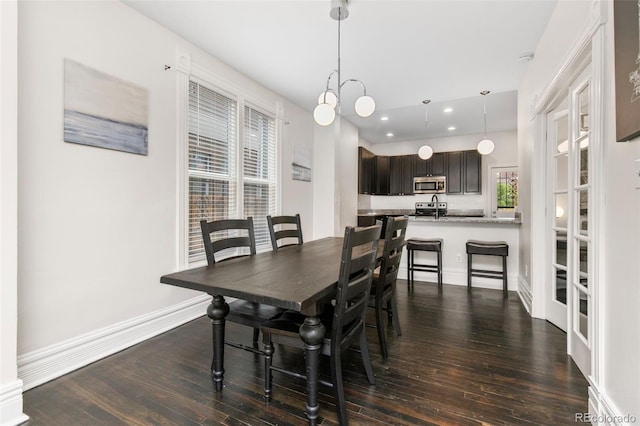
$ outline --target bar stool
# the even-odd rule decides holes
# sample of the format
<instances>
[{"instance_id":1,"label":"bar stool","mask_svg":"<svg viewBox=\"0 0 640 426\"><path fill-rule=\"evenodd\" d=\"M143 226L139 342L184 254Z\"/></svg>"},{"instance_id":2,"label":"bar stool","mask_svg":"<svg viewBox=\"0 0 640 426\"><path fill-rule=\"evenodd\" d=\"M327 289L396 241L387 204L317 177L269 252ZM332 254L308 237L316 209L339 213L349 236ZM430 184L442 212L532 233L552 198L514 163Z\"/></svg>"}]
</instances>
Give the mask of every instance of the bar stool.
<instances>
[{"instance_id":1,"label":"bar stool","mask_svg":"<svg viewBox=\"0 0 640 426\"><path fill-rule=\"evenodd\" d=\"M408 263L407 279L408 287L414 284L414 271L432 272L437 274L437 282L440 289L442 286L442 239L427 239L411 238L406 241L407 253L407 265ZM415 251L419 251L436 252L437 256L437 264L433 265L433 264L416 263L414 259Z\"/></svg>"},{"instance_id":2,"label":"bar stool","mask_svg":"<svg viewBox=\"0 0 640 426\"><path fill-rule=\"evenodd\" d=\"M507 260L509 245L503 241L489 241L467 240L466 247L468 272L467 277L468 291L471 291L471 276L500 279L503 279L503 294L504 298L508 298L507 275ZM498 256L502 256L502 271L479 269L472 268L472 255L477 255Z\"/></svg>"}]
</instances>

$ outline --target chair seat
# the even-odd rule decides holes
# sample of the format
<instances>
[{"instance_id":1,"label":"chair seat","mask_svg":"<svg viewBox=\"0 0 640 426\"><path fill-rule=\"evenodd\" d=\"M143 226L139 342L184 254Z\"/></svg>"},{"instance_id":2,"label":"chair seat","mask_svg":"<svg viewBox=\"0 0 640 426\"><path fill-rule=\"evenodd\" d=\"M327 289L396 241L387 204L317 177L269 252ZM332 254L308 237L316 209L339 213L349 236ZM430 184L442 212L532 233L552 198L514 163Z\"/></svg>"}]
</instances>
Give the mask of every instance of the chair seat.
<instances>
[{"instance_id":1,"label":"chair seat","mask_svg":"<svg viewBox=\"0 0 640 426\"><path fill-rule=\"evenodd\" d=\"M283 309L274 307L274 306L250 302L243 300L235 300L229 304L230 311L226 319L230 321L254 328L259 329L263 323L282 314Z\"/></svg>"},{"instance_id":2,"label":"chair seat","mask_svg":"<svg viewBox=\"0 0 640 426\"><path fill-rule=\"evenodd\" d=\"M411 238L406 241L407 250L435 251L441 251L443 239L425 239Z\"/></svg>"},{"instance_id":3,"label":"chair seat","mask_svg":"<svg viewBox=\"0 0 640 426\"><path fill-rule=\"evenodd\" d=\"M508 256L508 249L509 247L507 243L503 241L488 241L468 240L466 244L466 250L467 254L491 255L498 256Z\"/></svg>"}]
</instances>

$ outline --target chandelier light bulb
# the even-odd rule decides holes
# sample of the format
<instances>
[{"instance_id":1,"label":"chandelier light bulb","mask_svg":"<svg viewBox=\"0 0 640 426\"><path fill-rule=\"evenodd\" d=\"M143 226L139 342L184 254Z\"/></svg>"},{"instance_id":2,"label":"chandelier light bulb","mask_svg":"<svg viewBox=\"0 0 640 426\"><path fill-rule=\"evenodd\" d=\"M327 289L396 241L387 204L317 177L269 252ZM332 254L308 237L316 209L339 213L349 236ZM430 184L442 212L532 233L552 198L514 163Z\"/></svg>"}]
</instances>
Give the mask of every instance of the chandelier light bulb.
<instances>
[{"instance_id":1,"label":"chandelier light bulb","mask_svg":"<svg viewBox=\"0 0 640 426\"><path fill-rule=\"evenodd\" d=\"M328 125L332 124L335 118L335 110L329 104L325 103L320 103L322 104L317 105L314 111L314 118L317 124L324 126L328 126Z\"/></svg>"},{"instance_id":2,"label":"chandelier light bulb","mask_svg":"<svg viewBox=\"0 0 640 426\"><path fill-rule=\"evenodd\" d=\"M432 157L433 153L433 148L426 144L419 148L418 153L419 158L426 160Z\"/></svg>"},{"instance_id":3,"label":"chandelier light bulb","mask_svg":"<svg viewBox=\"0 0 640 426\"><path fill-rule=\"evenodd\" d=\"M489 139L484 139L479 142L477 146L477 150L480 154L485 155L491 154L494 151L495 145L493 141Z\"/></svg>"},{"instance_id":4,"label":"chandelier light bulb","mask_svg":"<svg viewBox=\"0 0 640 426\"><path fill-rule=\"evenodd\" d=\"M326 92L322 92L319 96L318 100L318 104L320 104L324 103L328 104L333 108L335 108L337 104L337 97L335 93L331 90L327 90Z\"/></svg>"},{"instance_id":5,"label":"chandelier light bulb","mask_svg":"<svg viewBox=\"0 0 640 426\"><path fill-rule=\"evenodd\" d=\"M355 110L357 114L361 117L365 118L371 116L375 110L375 102L373 98L365 95L358 98L355 103Z\"/></svg>"}]
</instances>

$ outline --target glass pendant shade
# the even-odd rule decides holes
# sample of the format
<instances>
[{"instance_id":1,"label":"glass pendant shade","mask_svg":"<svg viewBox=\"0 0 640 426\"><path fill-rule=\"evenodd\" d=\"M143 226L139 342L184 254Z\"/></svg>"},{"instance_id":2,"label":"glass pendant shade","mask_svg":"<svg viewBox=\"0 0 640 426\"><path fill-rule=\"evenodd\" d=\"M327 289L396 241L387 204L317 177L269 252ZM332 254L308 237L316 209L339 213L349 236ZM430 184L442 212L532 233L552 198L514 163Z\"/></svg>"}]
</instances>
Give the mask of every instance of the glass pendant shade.
<instances>
[{"instance_id":1,"label":"glass pendant shade","mask_svg":"<svg viewBox=\"0 0 640 426\"><path fill-rule=\"evenodd\" d=\"M326 103L318 104L314 110L314 118L317 124L324 126L328 126L328 125L332 124L335 118L335 112L334 108L330 105Z\"/></svg>"},{"instance_id":2,"label":"glass pendant shade","mask_svg":"<svg viewBox=\"0 0 640 426\"><path fill-rule=\"evenodd\" d=\"M361 117L365 118L371 116L375 110L375 102L373 98L365 95L358 98L355 103L355 110L357 114Z\"/></svg>"},{"instance_id":3,"label":"glass pendant shade","mask_svg":"<svg viewBox=\"0 0 640 426\"><path fill-rule=\"evenodd\" d=\"M337 104L337 97L335 93L331 90L327 90L326 92L322 92L319 96L318 100L318 104L326 103L328 104L333 108L335 108Z\"/></svg>"},{"instance_id":4,"label":"glass pendant shade","mask_svg":"<svg viewBox=\"0 0 640 426\"><path fill-rule=\"evenodd\" d=\"M485 155L491 154L494 151L495 145L493 141L489 139L485 138L479 142L477 146L477 150L480 154Z\"/></svg>"},{"instance_id":5,"label":"glass pendant shade","mask_svg":"<svg viewBox=\"0 0 640 426\"><path fill-rule=\"evenodd\" d=\"M433 148L426 144L419 148L418 153L419 158L426 160L432 157L433 153Z\"/></svg>"}]
</instances>

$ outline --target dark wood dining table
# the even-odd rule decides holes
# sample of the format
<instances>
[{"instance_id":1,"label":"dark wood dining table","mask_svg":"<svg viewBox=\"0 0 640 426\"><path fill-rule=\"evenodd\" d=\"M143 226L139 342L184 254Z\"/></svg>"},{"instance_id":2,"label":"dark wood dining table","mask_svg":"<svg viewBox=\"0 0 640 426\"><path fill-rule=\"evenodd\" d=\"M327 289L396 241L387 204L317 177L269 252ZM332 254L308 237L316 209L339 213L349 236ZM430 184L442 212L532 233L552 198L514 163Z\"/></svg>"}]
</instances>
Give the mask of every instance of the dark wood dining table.
<instances>
[{"instance_id":1,"label":"dark wood dining table","mask_svg":"<svg viewBox=\"0 0 640 426\"><path fill-rule=\"evenodd\" d=\"M212 373L216 391L222 391L224 376L224 349L225 317L230 309L224 297L230 297L268 304L302 313L306 318L300 329L300 336L305 345L305 358L307 374L307 403L306 410L309 424L316 425L319 411L317 396L318 392L318 360L325 332L325 328L319 318L324 304L334 294L339 272L343 238L327 237L277 251L232 259L223 262L168 274L161 277L159 282L205 292L213 297L211 305L207 308L207 314L211 318L213 331L213 354Z\"/></svg>"}]
</instances>

